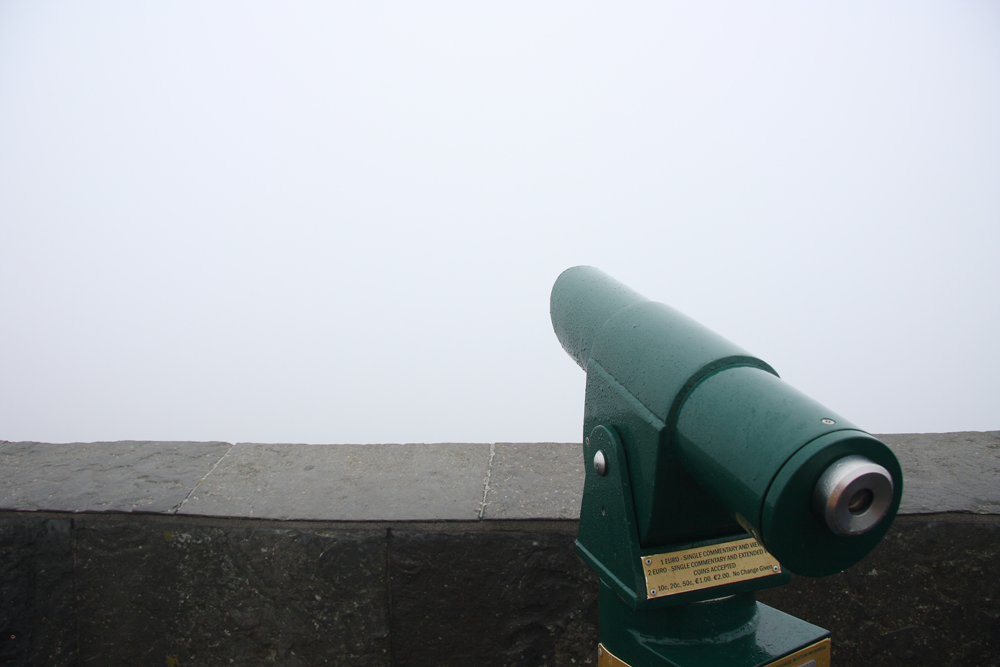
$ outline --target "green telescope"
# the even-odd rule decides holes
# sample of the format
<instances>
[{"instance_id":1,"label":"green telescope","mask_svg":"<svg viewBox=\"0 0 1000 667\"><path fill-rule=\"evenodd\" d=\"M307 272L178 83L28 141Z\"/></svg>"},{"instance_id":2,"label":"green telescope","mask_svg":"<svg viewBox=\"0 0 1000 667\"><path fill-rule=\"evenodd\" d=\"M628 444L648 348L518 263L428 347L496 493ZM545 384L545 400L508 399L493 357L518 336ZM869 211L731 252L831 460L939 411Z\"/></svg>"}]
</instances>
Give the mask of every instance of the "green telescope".
<instances>
[{"instance_id":1,"label":"green telescope","mask_svg":"<svg viewBox=\"0 0 1000 667\"><path fill-rule=\"evenodd\" d=\"M830 657L826 631L755 602L753 591L787 583L789 573L821 577L845 570L869 553L886 534L899 507L903 479L898 461L885 444L782 381L771 366L666 305L651 301L593 267L580 266L563 271L553 287L550 306L553 328L564 349L587 373L584 419L584 453L588 466L576 549L600 579L601 665L786 665L796 667L797 650L821 667ZM815 653L825 639L826 653Z\"/></svg>"}]
</instances>

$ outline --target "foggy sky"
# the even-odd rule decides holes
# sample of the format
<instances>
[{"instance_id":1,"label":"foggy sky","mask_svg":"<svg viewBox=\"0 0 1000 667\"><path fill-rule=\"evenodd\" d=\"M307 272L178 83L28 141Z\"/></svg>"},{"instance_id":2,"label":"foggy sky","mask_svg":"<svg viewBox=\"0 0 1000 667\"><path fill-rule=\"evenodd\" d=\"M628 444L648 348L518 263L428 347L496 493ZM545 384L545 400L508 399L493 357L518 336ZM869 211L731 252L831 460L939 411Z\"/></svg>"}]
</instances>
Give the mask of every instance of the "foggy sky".
<instances>
[{"instance_id":1,"label":"foggy sky","mask_svg":"<svg viewBox=\"0 0 1000 667\"><path fill-rule=\"evenodd\" d=\"M651 299L666 302L767 361L790 383L867 430L878 433L1000 429L1000 6L993 2L760 3L547 3L4 2L0 9L0 439L49 441L163 439L328 443L470 441L579 441L585 375L560 347L549 322L548 292L562 269L594 264Z\"/></svg>"}]
</instances>

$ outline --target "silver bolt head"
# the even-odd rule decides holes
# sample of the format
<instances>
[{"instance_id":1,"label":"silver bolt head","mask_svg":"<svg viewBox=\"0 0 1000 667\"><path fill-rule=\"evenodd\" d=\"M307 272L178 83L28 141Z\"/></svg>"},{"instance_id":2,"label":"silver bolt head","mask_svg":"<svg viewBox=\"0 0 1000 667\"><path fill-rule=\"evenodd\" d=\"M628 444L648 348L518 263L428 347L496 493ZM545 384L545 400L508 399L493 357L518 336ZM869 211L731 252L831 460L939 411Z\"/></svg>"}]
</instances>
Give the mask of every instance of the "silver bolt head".
<instances>
[{"instance_id":1,"label":"silver bolt head","mask_svg":"<svg viewBox=\"0 0 1000 667\"><path fill-rule=\"evenodd\" d=\"M607 471L607 461L603 451L600 450L596 452L593 462L595 471L602 477L606 475Z\"/></svg>"},{"instance_id":2,"label":"silver bolt head","mask_svg":"<svg viewBox=\"0 0 1000 667\"><path fill-rule=\"evenodd\" d=\"M650 590L650 595L652 596L656 596L657 594L657 589L655 588L651 589Z\"/></svg>"},{"instance_id":3,"label":"silver bolt head","mask_svg":"<svg viewBox=\"0 0 1000 667\"><path fill-rule=\"evenodd\" d=\"M645 564L650 565L651 563L651 558L646 558L645 560Z\"/></svg>"},{"instance_id":4,"label":"silver bolt head","mask_svg":"<svg viewBox=\"0 0 1000 667\"><path fill-rule=\"evenodd\" d=\"M821 420L822 423L826 425L833 425L836 423L833 419L825 418Z\"/></svg>"}]
</instances>

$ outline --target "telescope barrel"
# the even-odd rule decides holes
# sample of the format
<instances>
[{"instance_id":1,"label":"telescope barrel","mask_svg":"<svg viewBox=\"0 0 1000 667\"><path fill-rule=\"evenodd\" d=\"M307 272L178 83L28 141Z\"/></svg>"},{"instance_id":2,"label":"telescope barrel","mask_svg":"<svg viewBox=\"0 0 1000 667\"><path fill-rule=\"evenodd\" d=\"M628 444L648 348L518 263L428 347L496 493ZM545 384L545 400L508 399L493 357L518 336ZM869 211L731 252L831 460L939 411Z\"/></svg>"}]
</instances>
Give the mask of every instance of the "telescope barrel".
<instances>
[{"instance_id":1,"label":"telescope barrel","mask_svg":"<svg viewBox=\"0 0 1000 667\"><path fill-rule=\"evenodd\" d=\"M677 528L689 517L728 516L752 534L790 571L818 577L845 569L868 553L883 537L898 509L903 480L897 459L884 444L781 380L769 365L668 306L651 301L593 267L573 267L559 276L551 293L552 326L564 349L588 374L584 433L602 424L617 428L626 454L640 542L646 549L692 531ZM721 532L722 524L703 521ZM649 425L637 428L637 420Z\"/></svg>"},{"instance_id":2,"label":"telescope barrel","mask_svg":"<svg viewBox=\"0 0 1000 667\"><path fill-rule=\"evenodd\" d=\"M844 570L872 550L882 538L898 508L901 471L894 455L882 442L773 375L754 368L734 367L711 375L698 384L685 399L671 439L674 452L690 474L743 525L748 528L781 563L797 574L820 576Z\"/></svg>"},{"instance_id":3,"label":"telescope barrel","mask_svg":"<svg viewBox=\"0 0 1000 667\"><path fill-rule=\"evenodd\" d=\"M591 348L602 326L616 313L633 304L648 300L643 296L594 267L578 266L567 270L558 278L552 290L550 302L550 313L555 333L563 348L585 371Z\"/></svg>"}]
</instances>

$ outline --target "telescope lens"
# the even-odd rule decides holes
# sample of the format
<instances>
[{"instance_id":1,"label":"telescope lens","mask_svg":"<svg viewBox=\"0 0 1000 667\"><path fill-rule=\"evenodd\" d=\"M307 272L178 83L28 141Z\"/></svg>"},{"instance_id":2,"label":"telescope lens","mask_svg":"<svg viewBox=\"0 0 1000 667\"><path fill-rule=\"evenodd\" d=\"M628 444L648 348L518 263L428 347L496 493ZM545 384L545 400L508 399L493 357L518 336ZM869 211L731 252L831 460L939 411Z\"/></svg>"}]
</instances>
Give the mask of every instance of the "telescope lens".
<instances>
[{"instance_id":1,"label":"telescope lens","mask_svg":"<svg viewBox=\"0 0 1000 667\"><path fill-rule=\"evenodd\" d=\"M885 516L892 502L893 490L893 480L886 469L863 456L854 455L845 457L833 463L821 476L814 489L813 502L815 512L835 534L845 536L860 535L875 527Z\"/></svg>"},{"instance_id":2,"label":"telescope lens","mask_svg":"<svg viewBox=\"0 0 1000 667\"><path fill-rule=\"evenodd\" d=\"M858 491L852 498L849 504L849 510L851 514L857 516L862 514L868 510L872 504L874 499L874 493L869 489L865 488Z\"/></svg>"}]
</instances>

